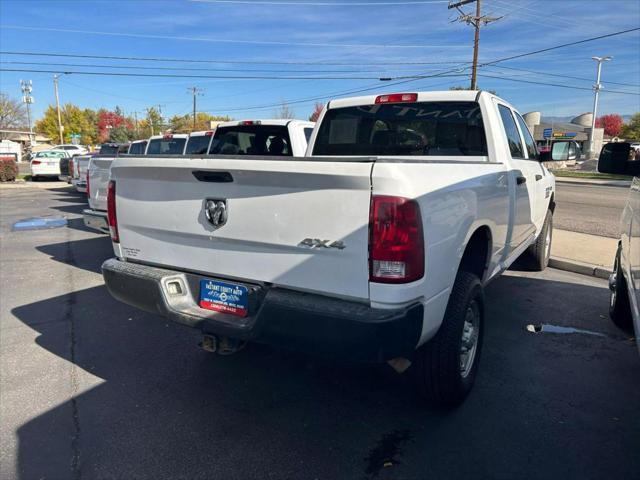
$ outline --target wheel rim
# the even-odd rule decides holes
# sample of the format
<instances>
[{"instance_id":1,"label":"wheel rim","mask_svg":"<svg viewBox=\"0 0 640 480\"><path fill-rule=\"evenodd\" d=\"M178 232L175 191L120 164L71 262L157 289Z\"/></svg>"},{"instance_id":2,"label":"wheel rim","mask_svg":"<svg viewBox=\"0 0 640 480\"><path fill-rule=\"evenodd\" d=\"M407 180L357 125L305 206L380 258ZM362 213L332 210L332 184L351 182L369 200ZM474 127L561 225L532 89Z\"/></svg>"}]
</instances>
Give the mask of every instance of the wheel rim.
<instances>
[{"instance_id":1,"label":"wheel rim","mask_svg":"<svg viewBox=\"0 0 640 480\"><path fill-rule=\"evenodd\" d=\"M478 345L479 332L480 326L480 310L477 302L473 301L468 307L465 316L462 333L460 352L460 372L462 377L466 379L473 367Z\"/></svg>"}]
</instances>

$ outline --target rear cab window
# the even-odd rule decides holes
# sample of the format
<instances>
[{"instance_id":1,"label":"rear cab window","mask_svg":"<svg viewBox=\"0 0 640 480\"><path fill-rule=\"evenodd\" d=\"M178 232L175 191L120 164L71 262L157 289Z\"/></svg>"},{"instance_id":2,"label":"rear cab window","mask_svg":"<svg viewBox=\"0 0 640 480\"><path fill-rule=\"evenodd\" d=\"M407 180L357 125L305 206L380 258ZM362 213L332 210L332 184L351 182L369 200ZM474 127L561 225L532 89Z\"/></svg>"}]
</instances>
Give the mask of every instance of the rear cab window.
<instances>
[{"instance_id":1,"label":"rear cab window","mask_svg":"<svg viewBox=\"0 0 640 480\"><path fill-rule=\"evenodd\" d=\"M481 109L477 102L430 102L421 102L380 104L328 109L318 131L312 154L320 156L335 155L413 156L487 156L487 145Z\"/></svg>"},{"instance_id":2,"label":"rear cab window","mask_svg":"<svg viewBox=\"0 0 640 480\"><path fill-rule=\"evenodd\" d=\"M283 125L261 125L257 125L219 126L216 130L213 142L209 154L236 155L257 155L280 156L292 156L290 139L287 127Z\"/></svg>"},{"instance_id":3,"label":"rear cab window","mask_svg":"<svg viewBox=\"0 0 640 480\"><path fill-rule=\"evenodd\" d=\"M188 140L186 145L185 154L197 155L200 154L206 154L208 153L211 140L213 133L212 131L209 135L202 135L190 136Z\"/></svg>"},{"instance_id":4,"label":"rear cab window","mask_svg":"<svg viewBox=\"0 0 640 480\"><path fill-rule=\"evenodd\" d=\"M178 155L183 153L186 141L186 138L163 137L163 138L150 139L146 153L148 155Z\"/></svg>"}]
</instances>

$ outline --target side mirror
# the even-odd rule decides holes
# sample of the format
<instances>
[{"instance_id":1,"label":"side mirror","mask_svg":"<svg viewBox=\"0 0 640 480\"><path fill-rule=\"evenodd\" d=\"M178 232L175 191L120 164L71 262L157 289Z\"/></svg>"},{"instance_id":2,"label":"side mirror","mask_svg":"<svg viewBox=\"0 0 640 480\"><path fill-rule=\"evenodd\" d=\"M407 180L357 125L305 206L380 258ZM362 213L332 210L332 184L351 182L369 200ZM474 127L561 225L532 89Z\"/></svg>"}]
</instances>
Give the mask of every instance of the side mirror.
<instances>
[{"instance_id":1,"label":"side mirror","mask_svg":"<svg viewBox=\"0 0 640 480\"><path fill-rule=\"evenodd\" d=\"M557 141L554 142L550 151L540 153L539 158L539 162L556 161L565 161L575 159L576 157L575 149L570 153L570 146L571 142L565 142Z\"/></svg>"},{"instance_id":2,"label":"side mirror","mask_svg":"<svg viewBox=\"0 0 640 480\"><path fill-rule=\"evenodd\" d=\"M635 150L631 148L630 143L622 142L613 142L605 144L601 151L598 162L598 171L601 173L607 173L625 175L636 175L640 174L640 161L636 160Z\"/></svg>"}]
</instances>

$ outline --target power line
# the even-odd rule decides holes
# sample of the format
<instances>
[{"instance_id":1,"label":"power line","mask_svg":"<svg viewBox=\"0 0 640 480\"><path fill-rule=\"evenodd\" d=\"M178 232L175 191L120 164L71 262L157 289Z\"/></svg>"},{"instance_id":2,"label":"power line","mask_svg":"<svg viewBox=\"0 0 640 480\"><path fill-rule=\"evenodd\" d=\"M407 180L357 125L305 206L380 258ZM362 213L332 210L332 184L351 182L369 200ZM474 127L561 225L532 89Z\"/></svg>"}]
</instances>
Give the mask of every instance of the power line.
<instances>
[{"instance_id":1,"label":"power line","mask_svg":"<svg viewBox=\"0 0 640 480\"><path fill-rule=\"evenodd\" d=\"M63 63L49 62L36 62L14 61L0 60L0 63L10 65L26 65L66 67L100 68L119 69L150 70L173 71L179 70L184 71L226 72L274 73L355 73L353 70L299 70L263 69L222 69L185 67L179 66L171 67L161 66L155 67L132 65L116 65L94 64ZM358 69L357 73L368 73L379 72L381 69L370 69L368 70ZM419 67L415 65L414 69Z\"/></svg>"},{"instance_id":2,"label":"power line","mask_svg":"<svg viewBox=\"0 0 640 480\"><path fill-rule=\"evenodd\" d=\"M524 83L540 85L579 90L589 91L593 91L593 88L576 86L544 82L530 80L518 79L510 77L489 75L485 74L479 74L479 76L486 78L490 78L503 80ZM640 93L612 90L601 90L604 92L610 93L632 95L636 96L640 96Z\"/></svg>"},{"instance_id":3,"label":"power line","mask_svg":"<svg viewBox=\"0 0 640 480\"><path fill-rule=\"evenodd\" d=\"M550 73L546 72L536 71L527 69L512 67L501 65L494 65L490 68L497 68L506 69L525 72L539 75L543 75L569 79L582 80L591 82L594 80L584 77L579 77L567 75ZM634 84L618 82L608 81L606 83L614 85L628 86L635 87L640 87L640 84Z\"/></svg>"},{"instance_id":4,"label":"power line","mask_svg":"<svg viewBox=\"0 0 640 480\"><path fill-rule=\"evenodd\" d=\"M409 49L438 48L445 49L466 48L465 46L451 45L426 45L422 44L416 45L380 44L343 44L304 42L297 42L266 40L252 40L178 36L144 34L117 32L66 29L62 28L42 27L34 27L15 25L4 25L3 28L8 29L35 31L41 32L45 31L65 33L73 33L121 37L173 40L188 41L196 41L216 43L260 45L283 46L320 47L343 48L363 48L367 47L380 48L394 48Z\"/></svg>"},{"instance_id":5,"label":"power line","mask_svg":"<svg viewBox=\"0 0 640 480\"><path fill-rule=\"evenodd\" d=\"M171 74L156 74L134 73L114 72L92 71L75 71L63 70L63 74L101 76L134 77L169 78L191 78L214 79L254 80L379 80L379 77L372 77L352 76L348 77L332 76L275 76L277 75L268 76L264 75L256 76L218 75L193 75ZM0 68L0 72L18 72L41 73L58 73L62 70L12 69Z\"/></svg>"},{"instance_id":6,"label":"power line","mask_svg":"<svg viewBox=\"0 0 640 480\"><path fill-rule=\"evenodd\" d=\"M291 1L274 1L270 0L262 1L238 0L190 0L191 2L200 3L238 4L251 5L289 5L312 6L339 6L343 7L350 6L386 6L409 5L420 5L442 3L447 3L447 0L425 0L403 1L391 2L387 1L377 2L351 2L347 3L343 2Z\"/></svg>"}]
</instances>

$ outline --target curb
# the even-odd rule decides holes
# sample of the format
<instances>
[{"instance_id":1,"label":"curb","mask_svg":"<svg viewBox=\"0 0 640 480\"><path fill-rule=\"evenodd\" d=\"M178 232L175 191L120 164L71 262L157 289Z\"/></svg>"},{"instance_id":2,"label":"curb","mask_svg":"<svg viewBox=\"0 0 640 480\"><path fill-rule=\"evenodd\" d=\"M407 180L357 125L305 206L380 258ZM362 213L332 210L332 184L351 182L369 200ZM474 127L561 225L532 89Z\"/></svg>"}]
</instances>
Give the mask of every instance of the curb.
<instances>
[{"instance_id":1,"label":"curb","mask_svg":"<svg viewBox=\"0 0 640 480\"><path fill-rule=\"evenodd\" d=\"M551 257L549 260L549 266L561 270L589 276L591 276L603 279L608 279L612 271L610 268L573 260L562 259L557 257Z\"/></svg>"},{"instance_id":2,"label":"curb","mask_svg":"<svg viewBox=\"0 0 640 480\"><path fill-rule=\"evenodd\" d=\"M591 179L593 180L585 179L566 179L569 177L556 177L556 183L561 183L578 185L603 186L625 188L629 188L631 184L631 181L619 180L601 180Z\"/></svg>"}]
</instances>

